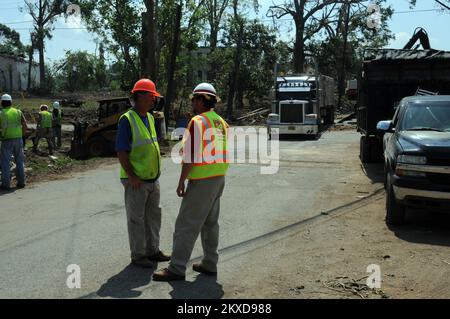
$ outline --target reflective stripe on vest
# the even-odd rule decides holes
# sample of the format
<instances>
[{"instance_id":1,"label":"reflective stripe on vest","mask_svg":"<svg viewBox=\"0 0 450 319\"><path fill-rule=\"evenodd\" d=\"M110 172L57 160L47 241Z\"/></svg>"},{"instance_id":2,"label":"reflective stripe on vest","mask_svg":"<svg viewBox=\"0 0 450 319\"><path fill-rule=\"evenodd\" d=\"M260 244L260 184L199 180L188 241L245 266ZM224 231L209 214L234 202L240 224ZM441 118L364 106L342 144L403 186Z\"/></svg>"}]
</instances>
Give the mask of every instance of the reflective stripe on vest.
<instances>
[{"instance_id":1,"label":"reflective stripe on vest","mask_svg":"<svg viewBox=\"0 0 450 319\"><path fill-rule=\"evenodd\" d=\"M227 144L228 140L227 136L228 130L228 125L218 114L213 111L209 111L193 118L188 128L195 124L200 130L202 136L199 147L199 154L194 154L194 160L193 167L187 179L197 180L200 179L206 179L214 177L226 175L229 165L229 155L227 149ZM200 137L190 137L191 141L195 143L192 139L197 139Z\"/></svg>"},{"instance_id":2,"label":"reflective stripe on vest","mask_svg":"<svg viewBox=\"0 0 450 319\"><path fill-rule=\"evenodd\" d=\"M41 115L41 120L40 127L43 128L52 128L52 115L50 112L46 111L42 111L38 113Z\"/></svg>"},{"instance_id":3,"label":"reflective stripe on vest","mask_svg":"<svg viewBox=\"0 0 450 319\"><path fill-rule=\"evenodd\" d=\"M22 130L22 112L14 108L10 107L11 108L4 108L2 112L0 112L0 125L1 133L0 137L5 140L10 139L22 138L23 133Z\"/></svg>"},{"instance_id":4,"label":"reflective stripe on vest","mask_svg":"<svg viewBox=\"0 0 450 319\"><path fill-rule=\"evenodd\" d=\"M139 115L134 110L130 110L121 117L119 121L126 117L130 124L132 135L132 149L129 155L129 159L134 173L142 180L154 180L158 178L160 174L161 159L159 145L157 141L157 135L155 127L155 121L152 115L148 114L147 116L149 124L150 130L146 127ZM121 166L120 177L122 179L127 179L128 176L125 170Z\"/></svg>"}]
</instances>

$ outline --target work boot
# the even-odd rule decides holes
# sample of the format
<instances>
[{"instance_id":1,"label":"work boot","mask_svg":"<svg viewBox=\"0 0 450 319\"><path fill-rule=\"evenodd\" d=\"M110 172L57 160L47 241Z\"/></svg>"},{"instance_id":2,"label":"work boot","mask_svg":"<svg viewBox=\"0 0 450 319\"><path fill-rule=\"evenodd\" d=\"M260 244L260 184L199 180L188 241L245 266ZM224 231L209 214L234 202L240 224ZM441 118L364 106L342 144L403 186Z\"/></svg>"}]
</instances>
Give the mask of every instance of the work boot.
<instances>
[{"instance_id":1,"label":"work boot","mask_svg":"<svg viewBox=\"0 0 450 319\"><path fill-rule=\"evenodd\" d=\"M18 184L17 187L18 189L22 189L26 187L26 185L24 184Z\"/></svg>"},{"instance_id":2,"label":"work boot","mask_svg":"<svg viewBox=\"0 0 450 319\"><path fill-rule=\"evenodd\" d=\"M172 272L167 268L165 268L154 273L153 276L153 280L156 281L168 282L169 281L181 281L185 280L185 276L183 275L179 275Z\"/></svg>"},{"instance_id":3,"label":"work boot","mask_svg":"<svg viewBox=\"0 0 450 319\"><path fill-rule=\"evenodd\" d=\"M197 272L200 273L204 274L208 276L217 276L217 272L212 272L204 268L200 261L199 263L195 263L192 265L192 269Z\"/></svg>"},{"instance_id":4,"label":"work boot","mask_svg":"<svg viewBox=\"0 0 450 319\"><path fill-rule=\"evenodd\" d=\"M167 262L171 260L171 256L163 253L160 249L157 253L149 257L150 260L156 262Z\"/></svg>"},{"instance_id":5,"label":"work boot","mask_svg":"<svg viewBox=\"0 0 450 319\"><path fill-rule=\"evenodd\" d=\"M153 268L154 264L154 263L147 258L143 257L142 258L132 259L132 264L138 267L143 268Z\"/></svg>"}]
</instances>

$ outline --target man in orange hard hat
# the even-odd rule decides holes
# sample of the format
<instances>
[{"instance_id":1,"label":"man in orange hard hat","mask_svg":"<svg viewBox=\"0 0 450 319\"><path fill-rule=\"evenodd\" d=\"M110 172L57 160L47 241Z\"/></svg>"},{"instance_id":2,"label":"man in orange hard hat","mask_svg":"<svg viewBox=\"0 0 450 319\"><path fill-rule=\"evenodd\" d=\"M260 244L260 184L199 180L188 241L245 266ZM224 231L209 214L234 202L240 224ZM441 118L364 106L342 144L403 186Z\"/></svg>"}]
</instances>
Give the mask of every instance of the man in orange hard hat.
<instances>
[{"instance_id":1,"label":"man in orange hard hat","mask_svg":"<svg viewBox=\"0 0 450 319\"><path fill-rule=\"evenodd\" d=\"M159 236L161 224L160 191L159 179L161 170L161 158L155 125L155 120L151 113L160 95L156 90L155 84L150 79L141 79L135 85L131 93L134 107L120 117L116 145L116 149L121 166L120 177L125 190L125 202L132 264L139 267L152 268L154 262L165 262L170 260L170 256L163 253L159 248L160 240Z\"/></svg>"}]
</instances>

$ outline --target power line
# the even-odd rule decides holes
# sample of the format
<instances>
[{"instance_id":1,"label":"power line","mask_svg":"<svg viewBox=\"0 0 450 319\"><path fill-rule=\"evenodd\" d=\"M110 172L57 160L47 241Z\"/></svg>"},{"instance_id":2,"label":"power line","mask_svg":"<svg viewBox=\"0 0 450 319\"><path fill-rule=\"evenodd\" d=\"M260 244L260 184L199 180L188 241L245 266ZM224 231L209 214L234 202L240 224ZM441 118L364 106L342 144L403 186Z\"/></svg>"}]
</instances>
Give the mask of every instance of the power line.
<instances>
[{"instance_id":1,"label":"power line","mask_svg":"<svg viewBox=\"0 0 450 319\"><path fill-rule=\"evenodd\" d=\"M16 24L31 23L35 21L30 20L28 21L18 21L14 22L2 23L0 22L1 24L6 25Z\"/></svg>"},{"instance_id":2,"label":"power line","mask_svg":"<svg viewBox=\"0 0 450 319\"><path fill-rule=\"evenodd\" d=\"M72 27L68 27L66 28L58 27L60 28L55 28L51 30L87 30L87 28L83 27L76 28ZM13 30L28 30L33 27L31 25L30 28L16 28Z\"/></svg>"},{"instance_id":3,"label":"power line","mask_svg":"<svg viewBox=\"0 0 450 319\"><path fill-rule=\"evenodd\" d=\"M434 8L435 9L426 9L418 10L400 11L395 11L394 10L393 15L400 14L416 13L431 12L439 12L443 11L442 9L438 9ZM290 18L282 18L278 19L276 18L275 17L275 21L294 21ZM258 21L273 21L274 19L270 18L266 19L261 19Z\"/></svg>"}]
</instances>

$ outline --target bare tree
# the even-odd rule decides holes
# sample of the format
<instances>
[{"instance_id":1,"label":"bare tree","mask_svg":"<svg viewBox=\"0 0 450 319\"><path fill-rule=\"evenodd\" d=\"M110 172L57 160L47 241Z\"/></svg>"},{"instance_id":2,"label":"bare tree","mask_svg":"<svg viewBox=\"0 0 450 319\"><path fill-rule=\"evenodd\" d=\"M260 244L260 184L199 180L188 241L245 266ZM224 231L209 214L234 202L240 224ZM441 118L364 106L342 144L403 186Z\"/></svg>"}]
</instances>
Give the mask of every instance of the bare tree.
<instances>
[{"instance_id":1,"label":"bare tree","mask_svg":"<svg viewBox=\"0 0 450 319\"><path fill-rule=\"evenodd\" d=\"M32 17L34 25L34 31L36 39L36 48L39 52L40 78L41 88L45 85L46 81L45 66L45 39L47 38L51 39L52 35L51 34L53 24L60 15L64 13L68 4L68 0L36 0L38 1L25 0L25 9Z\"/></svg>"},{"instance_id":2,"label":"bare tree","mask_svg":"<svg viewBox=\"0 0 450 319\"><path fill-rule=\"evenodd\" d=\"M218 34L221 28L221 24L226 10L231 0L206 0L204 3L207 11L208 23L209 23L210 31L209 41L211 50L213 51L217 48L218 40Z\"/></svg>"},{"instance_id":3,"label":"bare tree","mask_svg":"<svg viewBox=\"0 0 450 319\"><path fill-rule=\"evenodd\" d=\"M155 10L156 6L154 0L143 0L146 7L146 12L142 12L142 37L141 60L141 77L149 77L155 81L157 77L156 52L156 33Z\"/></svg>"},{"instance_id":4,"label":"bare tree","mask_svg":"<svg viewBox=\"0 0 450 319\"><path fill-rule=\"evenodd\" d=\"M288 16L292 16L295 26L294 62L294 70L297 72L303 72L305 61L305 43L309 40L316 34L337 20L340 16L339 4L349 4L363 2L365 0L295 0L291 1L286 1L282 4L275 4L270 7L266 16L279 19Z\"/></svg>"}]
</instances>

